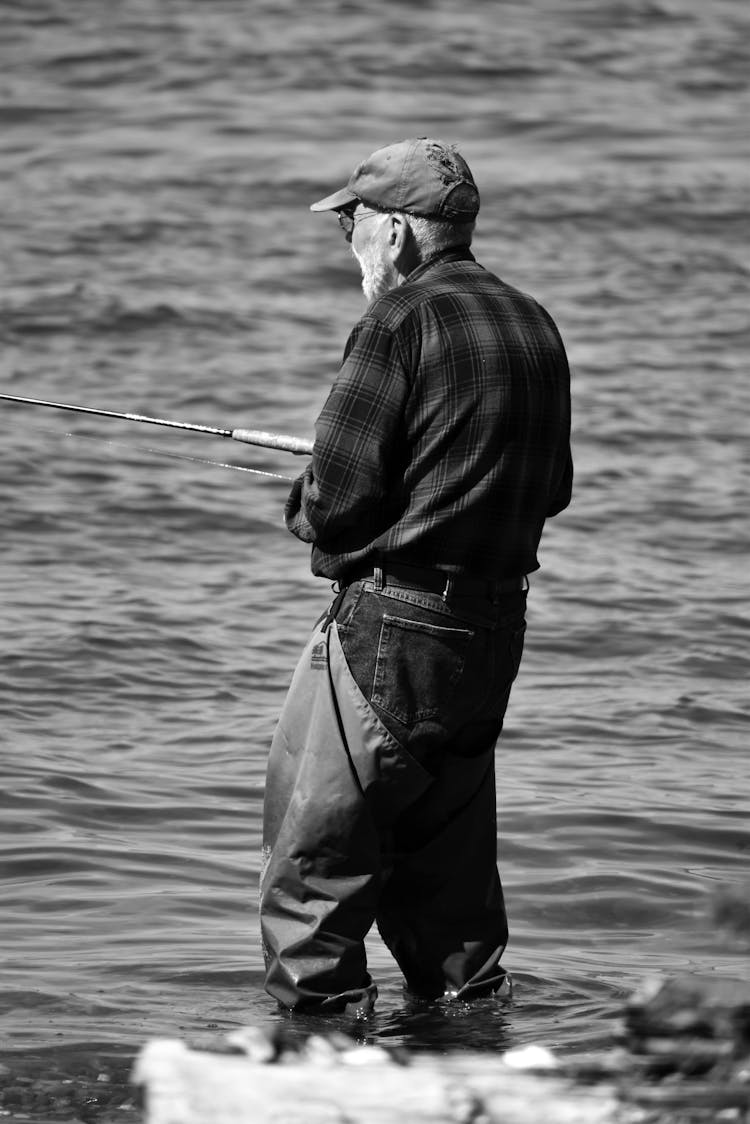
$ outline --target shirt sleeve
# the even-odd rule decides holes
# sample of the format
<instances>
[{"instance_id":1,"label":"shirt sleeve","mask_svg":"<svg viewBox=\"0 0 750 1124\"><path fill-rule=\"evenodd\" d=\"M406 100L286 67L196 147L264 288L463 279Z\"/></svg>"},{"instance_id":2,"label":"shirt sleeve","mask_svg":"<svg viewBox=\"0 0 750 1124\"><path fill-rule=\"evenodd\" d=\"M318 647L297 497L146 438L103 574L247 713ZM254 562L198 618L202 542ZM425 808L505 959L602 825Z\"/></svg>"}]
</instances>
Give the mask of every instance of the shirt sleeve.
<instances>
[{"instance_id":1,"label":"shirt sleeve","mask_svg":"<svg viewBox=\"0 0 750 1124\"><path fill-rule=\"evenodd\" d=\"M569 505L572 497L573 468L572 454L569 447L565 466L557 490L550 502L547 512L547 517L552 517L558 514Z\"/></svg>"},{"instance_id":2,"label":"shirt sleeve","mask_svg":"<svg viewBox=\"0 0 750 1124\"><path fill-rule=\"evenodd\" d=\"M296 484L286 508L286 521L290 531L303 540L320 544L356 528L357 537L367 529L376 532L383 519L395 464L394 451L403 426L404 408L409 389L409 382L394 333L373 315L366 315L352 331L346 346L343 363L316 424L312 461Z\"/></svg>"}]
</instances>

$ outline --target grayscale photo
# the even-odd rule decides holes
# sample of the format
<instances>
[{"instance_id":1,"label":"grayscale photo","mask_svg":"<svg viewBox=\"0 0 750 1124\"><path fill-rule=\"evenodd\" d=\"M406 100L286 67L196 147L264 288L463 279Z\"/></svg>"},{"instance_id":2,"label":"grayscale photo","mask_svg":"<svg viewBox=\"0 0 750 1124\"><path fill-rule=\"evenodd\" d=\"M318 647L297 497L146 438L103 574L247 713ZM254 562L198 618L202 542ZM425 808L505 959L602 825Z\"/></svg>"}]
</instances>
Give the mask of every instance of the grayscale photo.
<instances>
[{"instance_id":1,"label":"grayscale photo","mask_svg":"<svg viewBox=\"0 0 750 1124\"><path fill-rule=\"evenodd\" d=\"M37 1124L438 1124L686 1124L745 1120L750 1112L750 695L749 357L750 9L738 0L381 0L0 0L0 541L0 1117Z\"/></svg>"}]
</instances>

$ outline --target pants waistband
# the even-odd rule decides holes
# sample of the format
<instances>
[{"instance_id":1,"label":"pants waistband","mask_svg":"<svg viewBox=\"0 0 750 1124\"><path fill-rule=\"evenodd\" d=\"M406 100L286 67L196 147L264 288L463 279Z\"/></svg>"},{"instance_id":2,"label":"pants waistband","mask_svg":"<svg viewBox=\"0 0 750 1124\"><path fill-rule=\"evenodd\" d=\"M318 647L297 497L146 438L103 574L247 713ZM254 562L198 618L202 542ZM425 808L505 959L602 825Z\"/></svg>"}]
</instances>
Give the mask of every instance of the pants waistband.
<instances>
[{"instance_id":1,"label":"pants waistband","mask_svg":"<svg viewBox=\"0 0 750 1124\"><path fill-rule=\"evenodd\" d=\"M440 594L444 601L462 597L487 599L493 602L504 594L528 590L528 581L525 575L493 581L485 580L464 575L455 575L441 570L425 568L383 560L377 565L367 564L348 573L341 585L368 578L373 579L377 588L381 588L386 584Z\"/></svg>"}]
</instances>

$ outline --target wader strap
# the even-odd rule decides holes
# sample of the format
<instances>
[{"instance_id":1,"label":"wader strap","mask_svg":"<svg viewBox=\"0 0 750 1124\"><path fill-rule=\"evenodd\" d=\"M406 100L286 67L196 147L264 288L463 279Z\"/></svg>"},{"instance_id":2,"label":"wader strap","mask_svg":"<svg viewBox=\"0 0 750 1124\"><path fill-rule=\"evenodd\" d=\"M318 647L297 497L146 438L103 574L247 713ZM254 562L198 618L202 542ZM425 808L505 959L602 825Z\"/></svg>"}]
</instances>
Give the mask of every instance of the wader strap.
<instances>
[{"instance_id":1,"label":"wader strap","mask_svg":"<svg viewBox=\"0 0 750 1124\"><path fill-rule=\"evenodd\" d=\"M342 602L349 588L345 586L338 592L325 614L321 620L319 627L321 632L326 632L339 611Z\"/></svg>"}]
</instances>

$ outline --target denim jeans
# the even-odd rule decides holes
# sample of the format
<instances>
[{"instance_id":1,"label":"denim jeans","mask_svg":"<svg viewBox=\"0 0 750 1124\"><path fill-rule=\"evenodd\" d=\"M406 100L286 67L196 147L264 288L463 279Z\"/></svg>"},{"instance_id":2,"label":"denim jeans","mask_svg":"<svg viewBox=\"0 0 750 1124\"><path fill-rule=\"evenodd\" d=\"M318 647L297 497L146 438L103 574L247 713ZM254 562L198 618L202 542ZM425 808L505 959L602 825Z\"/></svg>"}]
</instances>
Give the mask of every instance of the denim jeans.
<instances>
[{"instance_id":1,"label":"denim jeans","mask_svg":"<svg viewBox=\"0 0 750 1124\"><path fill-rule=\"evenodd\" d=\"M379 718L407 754L416 760L433 778L427 790L382 832L382 886L376 914L378 927L413 992L432 998L449 991L464 996L490 991L503 981L499 961L509 934L498 867L494 751L522 655L525 627L526 591L503 595L494 605L485 599L455 598L444 601L441 595L387 584L380 591L369 578L348 588L336 617L341 646L354 679Z\"/></svg>"},{"instance_id":2,"label":"denim jeans","mask_svg":"<svg viewBox=\"0 0 750 1124\"><path fill-rule=\"evenodd\" d=\"M348 587L335 618L343 650L357 684L382 721L404 748L427 769L438 768L443 756L473 757L495 743L500 733L513 681L516 677L522 655L525 626L526 592L508 593L494 605L482 598L457 598L445 600L438 594L387 584L379 592L371 578Z\"/></svg>"}]
</instances>

